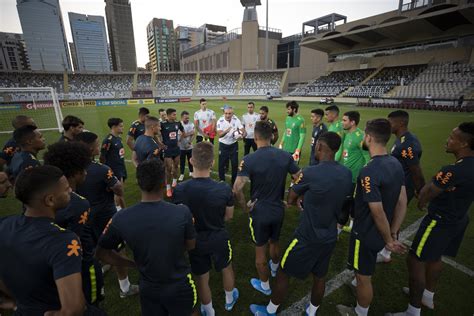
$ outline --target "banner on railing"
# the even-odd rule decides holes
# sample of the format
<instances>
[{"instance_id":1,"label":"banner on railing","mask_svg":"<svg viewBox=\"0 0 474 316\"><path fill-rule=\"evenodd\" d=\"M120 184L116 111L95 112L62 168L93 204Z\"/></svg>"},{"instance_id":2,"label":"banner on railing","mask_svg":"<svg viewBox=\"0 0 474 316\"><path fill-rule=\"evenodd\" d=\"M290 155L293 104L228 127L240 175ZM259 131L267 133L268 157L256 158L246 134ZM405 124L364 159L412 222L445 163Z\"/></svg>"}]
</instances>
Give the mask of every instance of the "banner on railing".
<instances>
[{"instance_id":1,"label":"banner on railing","mask_svg":"<svg viewBox=\"0 0 474 316\"><path fill-rule=\"evenodd\" d=\"M96 101L92 100L86 100L82 101L61 101L60 103L61 107L89 107L96 106Z\"/></svg>"},{"instance_id":2,"label":"banner on railing","mask_svg":"<svg viewBox=\"0 0 474 316\"><path fill-rule=\"evenodd\" d=\"M126 106L127 104L127 100L123 99L118 99L120 100L97 100L96 102L96 106Z\"/></svg>"},{"instance_id":3,"label":"banner on railing","mask_svg":"<svg viewBox=\"0 0 474 316\"><path fill-rule=\"evenodd\" d=\"M127 100L127 104L130 105L138 105L149 104L153 104L155 103L154 99L130 99L132 100Z\"/></svg>"}]
</instances>

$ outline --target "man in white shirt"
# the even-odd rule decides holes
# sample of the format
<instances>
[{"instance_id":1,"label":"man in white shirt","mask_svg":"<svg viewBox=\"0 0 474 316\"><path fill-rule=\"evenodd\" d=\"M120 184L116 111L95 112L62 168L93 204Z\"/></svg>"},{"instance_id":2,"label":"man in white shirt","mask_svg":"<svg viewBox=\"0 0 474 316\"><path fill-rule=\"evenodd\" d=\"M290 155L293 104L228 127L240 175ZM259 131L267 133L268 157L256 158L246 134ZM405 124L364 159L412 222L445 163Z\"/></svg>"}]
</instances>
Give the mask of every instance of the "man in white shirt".
<instances>
[{"instance_id":1,"label":"man in white shirt","mask_svg":"<svg viewBox=\"0 0 474 316\"><path fill-rule=\"evenodd\" d=\"M216 122L216 116L214 111L207 108L207 103L205 99L201 97L200 102L200 110L196 111L194 115L194 124L197 130L197 134L196 141L200 142L204 140L209 140L214 145L215 132Z\"/></svg>"},{"instance_id":2,"label":"man in white shirt","mask_svg":"<svg viewBox=\"0 0 474 316\"><path fill-rule=\"evenodd\" d=\"M239 119L234 114L233 108L228 105L224 105L224 114L217 122L217 133L219 137L219 157L218 166L219 178L221 181L225 181L225 168L230 160L231 164L232 184L234 183L237 175L238 161L238 140L242 139L245 130Z\"/></svg>"},{"instance_id":3,"label":"man in white shirt","mask_svg":"<svg viewBox=\"0 0 474 316\"><path fill-rule=\"evenodd\" d=\"M189 171L189 176L192 177L193 167L189 159L192 157L192 149L193 147L192 143L194 136L194 130L195 126L193 122L191 122L189 116L189 112L183 111L181 114L181 123L184 129L184 133L188 136L182 137L180 132L178 145L180 149L180 169L181 173L178 180L183 182L186 160L187 158Z\"/></svg>"},{"instance_id":4,"label":"man in white shirt","mask_svg":"<svg viewBox=\"0 0 474 316\"><path fill-rule=\"evenodd\" d=\"M255 108L255 104L251 101L252 102L248 102L247 109L248 107L248 113L245 113L242 117L242 123L245 129L244 145L244 155L248 155L250 152L250 148L252 148L254 152L257 150L257 146L254 140L254 135L255 123L260 120L260 115L254 112Z\"/></svg>"}]
</instances>

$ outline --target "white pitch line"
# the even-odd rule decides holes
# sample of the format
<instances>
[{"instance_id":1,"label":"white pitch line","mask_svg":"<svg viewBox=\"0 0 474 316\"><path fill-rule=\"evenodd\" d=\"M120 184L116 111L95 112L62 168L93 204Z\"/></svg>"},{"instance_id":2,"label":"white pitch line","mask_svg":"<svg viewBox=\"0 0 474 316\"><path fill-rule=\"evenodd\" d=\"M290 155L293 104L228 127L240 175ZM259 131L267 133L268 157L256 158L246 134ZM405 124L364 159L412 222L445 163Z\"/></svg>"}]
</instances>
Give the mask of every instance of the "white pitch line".
<instances>
[{"instance_id":1,"label":"white pitch line","mask_svg":"<svg viewBox=\"0 0 474 316\"><path fill-rule=\"evenodd\" d=\"M348 269L346 269L331 279L326 283L326 288L324 297L328 296L348 282L354 277L354 272ZM293 304L288 308L280 313L279 315L300 315L304 311L306 306L309 302L311 293L310 293L297 302ZM423 218L422 217L410 225L406 228L400 233L399 238L402 241L406 241L409 237L415 233L419 226Z\"/></svg>"}]
</instances>

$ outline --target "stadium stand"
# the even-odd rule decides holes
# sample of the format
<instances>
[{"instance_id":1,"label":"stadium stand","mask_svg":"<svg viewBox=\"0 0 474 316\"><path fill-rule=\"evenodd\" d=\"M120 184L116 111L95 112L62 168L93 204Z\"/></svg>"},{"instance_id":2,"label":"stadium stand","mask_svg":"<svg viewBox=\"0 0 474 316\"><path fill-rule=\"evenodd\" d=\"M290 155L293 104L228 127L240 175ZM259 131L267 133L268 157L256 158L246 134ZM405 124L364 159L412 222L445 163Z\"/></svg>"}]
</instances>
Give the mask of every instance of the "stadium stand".
<instances>
[{"instance_id":1,"label":"stadium stand","mask_svg":"<svg viewBox=\"0 0 474 316\"><path fill-rule=\"evenodd\" d=\"M161 73L157 75L155 84L157 91L158 95L179 96L192 96L195 80L196 74L165 74Z\"/></svg>"},{"instance_id":2,"label":"stadium stand","mask_svg":"<svg viewBox=\"0 0 474 316\"><path fill-rule=\"evenodd\" d=\"M151 85L151 73L139 73L137 77L137 89L140 90L151 90L152 86Z\"/></svg>"},{"instance_id":3,"label":"stadium stand","mask_svg":"<svg viewBox=\"0 0 474 316\"><path fill-rule=\"evenodd\" d=\"M384 68L372 78L365 83L356 87L352 90L345 94L345 96L352 97L378 97L382 96L394 88L395 86L406 85L412 82L421 72L427 68L427 65L409 65L411 66L391 67Z\"/></svg>"},{"instance_id":4,"label":"stadium stand","mask_svg":"<svg viewBox=\"0 0 474 316\"><path fill-rule=\"evenodd\" d=\"M244 73L242 84L240 90L239 95L264 95L268 92L273 91L279 91L280 87L283 77L283 72L273 72L269 73Z\"/></svg>"},{"instance_id":5,"label":"stadium stand","mask_svg":"<svg viewBox=\"0 0 474 316\"><path fill-rule=\"evenodd\" d=\"M400 89L395 95L395 97L406 98L427 98L425 97L444 99L457 99L462 95L467 94L468 91L473 89L474 81L474 66L470 64L456 63L443 63L441 64L431 65L414 80L411 84Z\"/></svg>"},{"instance_id":6,"label":"stadium stand","mask_svg":"<svg viewBox=\"0 0 474 316\"><path fill-rule=\"evenodd\" d=\"M240 73L221 73L215 74L207 73L205 74L201 74L200 77L199 87L196 92L196 96L213 96L230 95L234 95L238 84Z\"/></svg>"},{"instance_id":7,"label":"stadium stand","mask_svg":"<svg viewBox=\"0 0 474 316\"><path fill-rule=\"evenodd\" d=\"M376 70L374 69L365 69L361 70L338 71L333 72L326 76L323 76L311 82L305 88L298 88L289 95L293 96L323 96L334 97L342 93L351 87L357 86L359 84L372 73Z\"/></svg>"}]
</instances>

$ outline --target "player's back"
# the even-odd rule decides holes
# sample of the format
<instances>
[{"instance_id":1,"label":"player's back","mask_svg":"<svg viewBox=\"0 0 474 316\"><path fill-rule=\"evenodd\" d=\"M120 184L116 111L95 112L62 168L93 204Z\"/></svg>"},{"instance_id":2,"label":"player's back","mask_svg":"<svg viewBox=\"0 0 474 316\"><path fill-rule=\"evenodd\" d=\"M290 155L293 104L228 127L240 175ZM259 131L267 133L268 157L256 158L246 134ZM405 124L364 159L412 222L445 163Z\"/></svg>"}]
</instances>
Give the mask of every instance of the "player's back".
<instances>
[{"instance_id":1,"label":"player's back","mask_svg":"<svg viewBox=\"0 0 474 316\"><path fill-rule=\"evenodd\" d=\"M156 151L156 156L158 156L159 147L155 140L150 136L144 135L142 135L137 138L135 145L135 149L134 149L137 155L138 162L142 162L148 159L153 156Z\"/></svg>"},{"instance_id":2,"label":"player's back","mask_svg":"<svg viewBox=\"0 0 474 316\"><path fill-rule=\"evenodd\" d=\"M24 151L20 151L15 153L10 163L8 170L9 175L15 179L21 172L22 171L29 168L35 167L40 165L40 163L37 159L32 153Z\"/></svg>"},{"instance_id":3,"label":"player's back","mask_svg":"<svg viewBox=\"0 0 474 316\"><path fill-rule=\"evenodd\" d=\"M4 145L1 152L0 153L0 158L6 161L6 165L9 166L13 157L14 153L20 150L17 146L17 145L16 141L12 138L8 140L7 140Z\"/></svg>"},{"instance_id":4,"label":"player's back","mask_svg":"<svg viewBox=\"0 0 474 316\"><path fill-rule=\"evenodd\" d=\"M184 258L186 233L188 227L192 225L192 217L188 207L181 205L176 205L163 201L157 202L142 202L121 211L114 216L108 229L119 231L121 237L133 251L135 260L141 275L141 279L149 284L162 284L184 279L189 271L189 267ZM196 237L190 235L188 239Z\"/></svg>"},{"instance_id":5,"label":"player's back","mask_svg":"<svg viewBox=\"0 0 474 316\"><path fill-rule=\"evenodd\" d=\"M233 195L232 190L228 184L221 182L217 182L210 178L193 178L178 185L175 190L173 196L173 202L177 203L181 203L189 207L193 215L195 228L198 233L205 232L221 231L225 229L224 219L227 206L233 206Z\"/></svg>"},{"instance_id":6,"label":"player's back","mask_svg":"<svg viewBox=\"0 0 474 316\"><path fill-rule=\"evenodd\" d=\"M421 144L416 136L410 132L406 132L400 139L396 139L391 151L392 155L399 160L402 165L405 175L406 184L414 187L410 166L414 164L419 164L422 154L422 148Z\"/></svg>"},{"instance_id":7,"label":"player's back","mask_svg":"<svg viewBox=\"0 0 474 316\"><path fill-rule=\"evenodd\" d=\"M261 147L255 152L244 157L241 163L239 175L249 176L251 183L251 199L269 203L281 205L284 196L286 181L288 173L294 174L299 170L290 154L282 150L269 146L265 147Z\"/></svg>"},{"instance_id":8,"label":"player's back","mask_svg":"<svg viewBox=\"0 0 474 316\"><path fill-rule=\"evenodd\" d=\"M81 258L80 245L75 234L54 224L52 219L43 217L39 218L28 217L21 215L16 215L0 219L0 252L2 256L0 263L0 278L15 297L18 309L17 313L21 315L41 315L50 310L59 310L61 306L56 285L54 280L81 271Z\"/></svg>"}]
</instances>

